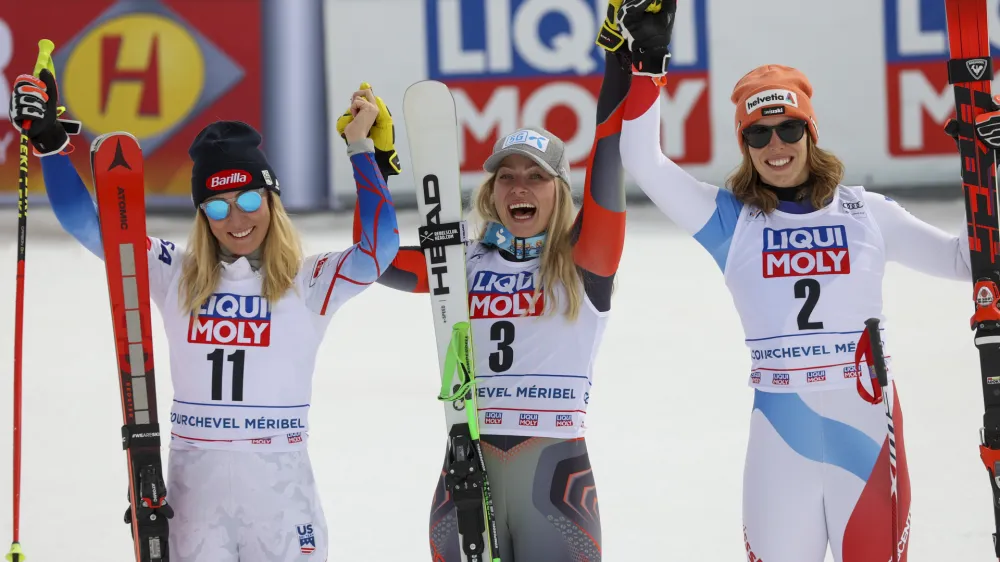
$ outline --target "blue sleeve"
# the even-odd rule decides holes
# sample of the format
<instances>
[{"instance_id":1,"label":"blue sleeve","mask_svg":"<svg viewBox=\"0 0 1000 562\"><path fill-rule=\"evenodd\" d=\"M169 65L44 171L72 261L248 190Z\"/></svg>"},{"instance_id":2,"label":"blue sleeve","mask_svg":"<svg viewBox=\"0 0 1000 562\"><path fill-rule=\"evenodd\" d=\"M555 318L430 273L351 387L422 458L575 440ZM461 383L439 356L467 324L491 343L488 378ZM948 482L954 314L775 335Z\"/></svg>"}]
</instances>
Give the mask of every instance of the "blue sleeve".
<instances>
[{"instance_id":1,"label":"blue sleeve","mask_svg":"<svg viewBox=\"0 0 1000 562\"><path fill-rule=\"evenodd\" d=\"M353 269L359 277L363 277L373 282L385 272L397 254L399 247L399 235L396 215L389 191L376 162L373 152L356 153L350 157L353 167L357 190L361 236L356 246L358 250Z\"/></svg>"},{"instance_id":2,"label":"blue sleeve","mask_svg":"<svg viewBox=\"0 0 1000 562\"><path fill-rule=\"evenodd\" d=\"M376 281L389 269L398 251L399 241L396 216L388 189L378 167L372 152L360 152L350 156L357 188L357 226L360 231L357 242L343 252L322 254L313 256L311 266L305 269L313 275L307 285L307 307L323 316L330 316L350 299L359 294Z\"/></svg>"},{"instance_id":3,"label":"blue sleeve","mask_svg":"<svg viewBox=\"0 0 1000 562\"><path fill-rule=\"evenodd\" d=\"M56 154L40 158L47 194L54 213L62 227L92 253L103 260L103 249L96 205L74 165L67 155Z\"/></svg>"},{"instance_id":4,"label":"blue sleeve","mask_svg":"<svg viewBox=\"0 0 1000 562\"><path fill-rule=\"evenodd\" d=\"M725 271L726 263L734 232L743 205L730 191L719 188L715 198L716 208L713 214L700 230L693 236L713 257L723 272Z\"/></svg>"}]
</instances>

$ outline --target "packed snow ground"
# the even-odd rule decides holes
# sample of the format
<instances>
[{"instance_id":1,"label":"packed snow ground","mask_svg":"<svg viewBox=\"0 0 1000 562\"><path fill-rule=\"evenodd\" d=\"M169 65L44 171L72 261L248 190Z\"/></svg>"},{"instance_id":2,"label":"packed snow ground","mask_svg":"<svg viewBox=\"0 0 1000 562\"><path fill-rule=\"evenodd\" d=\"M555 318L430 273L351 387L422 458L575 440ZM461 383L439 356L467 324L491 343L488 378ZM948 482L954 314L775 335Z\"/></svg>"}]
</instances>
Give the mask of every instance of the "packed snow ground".
<instances>
[{"instance_id":1,"label":"packed snow ground","mask_svg":"<svg viewBox=\"0 0 1000 562\"><path fill-rule=\"evenodd\" d=\"M745 384L749 360L736 314L718 268L706 252L650 206L632 206L610 323L597 362L587 432L600 501L604 559L613 562L648 559L711 562L745 560L741 523L742 472L752 392ZM103 264L61 231L47 208L37 205L29 212L24 373L24 444L21 542L29 559L129 560L130 540L122 516L126 506L126 467L120 441L121 414ZM444 441L442 406L436 401L438 374L427 298L374 286L345 306L333 320L318 359L311 414L311 453L330 530L331 560L385 560L428 561L427 514L442 457ZM982 411L978 358L969 329L971 285L924 276L890 263L885 281L885 297L913 488L913 521L909 562L994 560L989 483L977 450ZM3 209L0 220L0 296L0 336L0 426L10 427L17 217L12 209ZM309 253L350 246L350 215L297 216ZM962 201L902 201L911 212L953 233L963 229ZM153 310L160 416L166 421L172 394L167 348L159 313ZM0 542L10 539L10 429L0 435ZM189 219L153 218L149 233L184 243ZM415 244L417 219L411 210L400 216L404 243Z\"/></svg>"}]
</instances>

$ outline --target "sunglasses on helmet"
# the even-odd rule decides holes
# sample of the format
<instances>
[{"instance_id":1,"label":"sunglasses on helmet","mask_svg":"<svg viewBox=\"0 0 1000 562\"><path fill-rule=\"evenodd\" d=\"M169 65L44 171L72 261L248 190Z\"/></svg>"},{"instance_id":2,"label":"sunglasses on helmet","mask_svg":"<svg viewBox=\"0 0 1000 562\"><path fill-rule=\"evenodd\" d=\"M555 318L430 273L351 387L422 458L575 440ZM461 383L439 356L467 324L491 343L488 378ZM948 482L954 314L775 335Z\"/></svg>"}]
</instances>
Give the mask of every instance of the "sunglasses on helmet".
<instances>
[{"instance_id":1,"label":"sunglasses on helmet","mask_svg":"<svg viewBox=\"0 0 1000 562\"><path fill-rule=\"evenodd\" d=\"M243 211L247 213L251 213L258 210L261 206L262 202L262 198L261 189L241 192L234 200L220 199L215 199L203 202L199 206L209 219L217 221L223 220L229 215L231 205L233 202Z\"/></svg>"},{"instance_id":2,"label":"sunglasses on helmet","mask_svg":"<svg viewBox=\"0 0 1000 562\"><path fill-rule=\"evenodd\" d=\"M742 135L747 144L751 147L757 149L761 149L768 145L772 137L772 132L777 132L779 139L786 143L790 144L798 142L804 135L806 128L806 122L801 120L787 120L775 125L770 126L758 124L754 124L742 130Z\"/></svg>"}]
</instances>

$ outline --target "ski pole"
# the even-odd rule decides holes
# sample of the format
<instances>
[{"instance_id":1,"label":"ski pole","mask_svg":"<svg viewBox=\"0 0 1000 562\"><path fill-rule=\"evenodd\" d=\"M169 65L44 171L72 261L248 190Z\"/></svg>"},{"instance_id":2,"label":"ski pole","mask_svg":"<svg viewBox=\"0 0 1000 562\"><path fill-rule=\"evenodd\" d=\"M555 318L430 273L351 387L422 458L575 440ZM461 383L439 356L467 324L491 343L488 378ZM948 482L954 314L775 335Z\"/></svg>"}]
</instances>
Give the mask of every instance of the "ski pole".
<instances>
[{"instance_id":1,"label":"ski pole","mask_svg":"<svg viewBox=\"0 0 1000 562\"><path fill-rule=\"evenodd\" d=\"M23 318L27 206L29 140L25 131L31 127L30 120L25 120L21 127L19 155L18 204L18 235L15 303L13 403L13 490L12 498L13 520L13 534L12 543L6 559L12 562L23 562L26 558L19 543L20 517L20 508L22 409L22 352ZM48 68L54 75L54 68L51 57L55 45L49 40L43 39L38 42L39 51L33 71L33 76L38 77L41 70Z\"/></svg>"},{"instance_id":2,"label":"ski pole","mask_svg":"<svg viewBox=\"0 0 1000 562\"><path fill-rule=\"evenodd\" d=\"M888 377L883 345L880 335L878 318L870 318L865 322L871 350L869 365L874 369L878 383L881 388L887 423L887 437L889 449L890 486L892 547L891 562L898 562L898 546L897 491L897 475L895 441L895 436L892 409L889 399Z\"/></svg>"}]
</instances>

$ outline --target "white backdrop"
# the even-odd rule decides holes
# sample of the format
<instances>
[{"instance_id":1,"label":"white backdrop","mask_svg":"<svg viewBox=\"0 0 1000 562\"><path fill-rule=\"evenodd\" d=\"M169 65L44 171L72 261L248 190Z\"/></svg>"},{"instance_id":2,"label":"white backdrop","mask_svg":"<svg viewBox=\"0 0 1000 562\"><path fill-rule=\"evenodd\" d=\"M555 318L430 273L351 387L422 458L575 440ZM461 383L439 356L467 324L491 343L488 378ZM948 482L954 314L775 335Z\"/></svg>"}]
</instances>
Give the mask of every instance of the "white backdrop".
<instances>
[{"instance_id":1,"label":"white backdrop","mask_svg":"<svg viewBox=\"0 0 1000 562\"><path fill-rule=\"evenodd\" d=\"M732 87L743 74L760 64L775 63L799 67L813 82L821 145L836 152L847 165L847 182L874 187L926 187L958 182L958 160L953 143L941 130L946 119L954 113L952 92L946 81L947 44L943 4L941 0L843 0L836 2L758 0L752 3L735 0L691 0L681 3L672 43L675 92L663 99L665 152L702 180L721 185L739 157L733 130ZM592 40L605 3L599 0L333 0L327 5L327 58L332 120L338 116L361 81L370 81L394 113L398 148L405 170L390 186L397 197L413 193L401 99L408 84L431 77L449 83L458 101L460 128L477 132L486 143L503 133L490 128L491 123L508 130L544 116L546 107L561 101L568 106L550 114L548 124L579 120L572 138L564 138L579 155L588 152L594 129L594 96L580 93L599 86L602 67L587 62L601 60ZM343 150L335 150L331 168L336 195L353 202L353 183ZM463 165L465 189L481 180L482 149L471 151ZM1000 0L989 0L993 41L1000 38ZM346 30L371 27L373 40L367 44ZM704 111L689 111L702 95ZM575 188L583 186L578 165ZM541 80L545 93L532 92Z\"/></svg>"}]
</instances>

